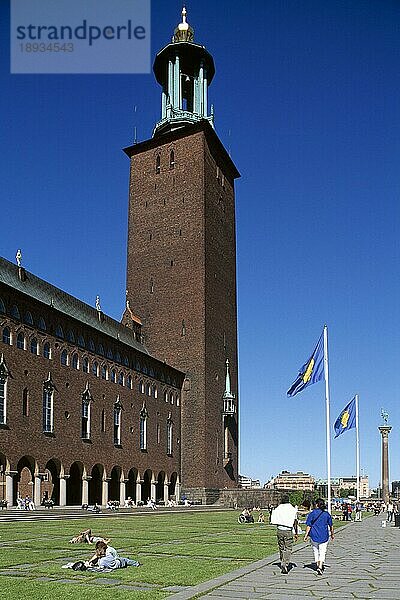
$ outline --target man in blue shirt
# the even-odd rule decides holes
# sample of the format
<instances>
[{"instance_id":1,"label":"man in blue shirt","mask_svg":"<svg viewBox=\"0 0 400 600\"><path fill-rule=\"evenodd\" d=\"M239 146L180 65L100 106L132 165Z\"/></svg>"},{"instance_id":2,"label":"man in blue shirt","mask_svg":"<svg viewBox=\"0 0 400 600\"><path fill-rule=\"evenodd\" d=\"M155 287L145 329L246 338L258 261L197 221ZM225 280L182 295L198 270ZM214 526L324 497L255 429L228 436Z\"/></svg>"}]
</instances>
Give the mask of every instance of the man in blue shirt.
<instances>
[{"instance_id":1,"label":"man in blue shirt","mask_svg":"<svg viewBox=\"0 0 400 600\"><path fill-rule=\"evenodd\" d=\"M332 517L326 509L325 503L323 499L318 499L316 503L318 507L308 514L306 522L306 531L304 541L310 538L313 549L317 572L320 576L324 569L324 565L329 537L329 533L332 540L334 539L334 532L333 528Z\"/></svg>"}]
</instances>

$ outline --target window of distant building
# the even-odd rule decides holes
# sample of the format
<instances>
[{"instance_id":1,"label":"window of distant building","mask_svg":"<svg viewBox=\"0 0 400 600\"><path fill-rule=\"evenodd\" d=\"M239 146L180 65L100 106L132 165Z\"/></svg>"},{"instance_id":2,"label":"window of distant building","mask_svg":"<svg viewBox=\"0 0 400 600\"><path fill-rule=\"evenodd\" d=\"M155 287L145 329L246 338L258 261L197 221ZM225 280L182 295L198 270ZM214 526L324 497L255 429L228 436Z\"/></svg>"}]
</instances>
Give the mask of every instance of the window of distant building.
<instances>
[{"instance_id":1,"label":"window of distant building","mask_svg":"<svg viewBox=\"0 0 400 600\"><path fill-rule=\"evenodd\" d=\"M104 364L101 368L101 379L106 380L108 379L108 371L106 366Z\"/></svg>"},{"instance_id":2,"label":"window of distant building","mask_svg":"<svg viewBox=\"0 0 400 600\"><path fill-rule=\"evenodd\" d=\"M102 409L101 420L101 431L104 433L106 430L106 414L105 409Z\"/></svg>"},{"instance_id":3,"label":"window of distant building","mask_svg":"<svg viewBox=\"0 0 400 600\"><path fill-rule=\"evenodd\" d=\"M26 311L24 317L24 322L29 325L33 326L33 323L34 325L32 314L31 315L30 311Z\"/></svg>"},{"instance_id":4,"label":"window of distant building","mask_svg":"<svg viewBox=\"0 0 400 600\"><path fill-rule=\"evenodd\" d=\"M100 356L105 356L104 348L102 344L100 344L98 345L98 349L97 351Z\"/></svg>"},{"instance_id":5,"label":"window of distant building","mask_svg":"<svg viewBox=\"0 0 400 600\"><path fill-rule=\"evenodd\" d=\"M107 358L111 360L113 360L113 353L111 349L109 347L107 350Z\"/></svg>"},{"instance_id":6,"label":"window of distant building","mask_svg":"<svg viewBox=\"0 0 400 600\"><path fill-rule=\"evenodd\" d=\"M31 341L30 345L30 349L31 353L37 355L38 353L38 342L36 338L32 338Z\"/></svg>"},{"instance_id":7,"label":"window of distant building","mask_svg":"<svg viewBox=\"0 0 400 600\"><path fill-rule=\"evenodd\" d=\"M90 439L91 436L90 423L91 402L92 398L88 385L82 394L81 415L81 435L82 439Z\"/></svg>"},{"instance_id":8,"label":"window of distant building","mask_svg":"<svg viewBox=\"0 0 400 600\"><path fill-rule=\"evenodd\" d=\"M86 347L85 342L85 340L83 336L81 335L79 335L77 341L79 347L84 348Z\"/></svg>"},{"instance_id":9,"label":"window of distant building","mask_svg":"<svg viewBox=\"0 0 400 600\"><path fill-rule=\"evenodd\" d=\"M94 341L90 339L88 343L88 347L91 352L94 352L95 350L95 346Z\"/></svg>"},{"instance_id":10,"label":"window of distant building","mask_svg":"<svg viewBox=\"0 0 400 600\"><path fill-rule=\"evenodd\" d=\"M111 372L111 381L112 383L116 383L116 371L113 369Z\"/></svg>"},{"instance_id":11,"label":"window of distant building","mask_svg":"<svg viewBox=\"0 0 400 600\"><path fill-rule=\"evenodd\" d=\"M25 339L24 334L20 332L17 337L17 348L20 349L24 350L25 348Z\"/></svg>"},{"instance_id":12,"label":"window of distant building","mask_svg":"<svg viewBox=\"0 0 400 600\"><path fill-rule=\"evenodd\" d=\"M51 357L51 347L49 342L45 342L43 346L43 355L46 359L50 359Z\"/></svg>"},{"instance_id":13,"label":"window of distant building","mask_svg":"<svg viewBox=\"0 0 400 600\"><path fill-rule=\"evenodd\" d=\"M84 357L82 363L82 368L83 372L88 373L89 373L89 359L86 357Z\"/></svg>"},{"instance_id":14,"label":"window of distant building","mask_svg":"<svg viewBox=\"0 0 400 600\"><path fill-rule=\"evenodd\" d=\"M175 165L175 157L174 150L171 150L170 155L170 169L174 169Z\"/></svg>"},{"instance_id":15,"label":"window of distant building","mask_svg":"<svg viewBox=\"0 0 400 600\"><path fill-rule=\"evenodd\" d=\"M117 400L114 405L114 445L118 445L117 446L121 445L121 420L122 406L118 397Z\"/></svg>"},{"instance_id":16,"label":"window of distant building","mask_svg":"<svg viewBox=\"0 0 400 600\"><path fill-rule=\"evenodd\" d=\"M132 389L132 379L131 375L128 375L126 379L126 387L130 389Z\"/></svg>"},{"instance_id":17,"label":"window of distant building","mask_svg":"<svg viewBox=\"0 0 400 600\"><path fill-rule=\"evenodd\" d=\"M14 305L13 305L10 311L10 316L17 320L20 320L20 312L18 306Z\"/></svg>"},{"instance_id":18,"label":"window of distant building","mask_svg":"<svg viewBox=\"0 0 400 600\"><path fill-rule=\"evenodd\" d=\"M160 174L161 166L161 162L160 155L157 155L156 160L156 165L155 170L156 174Z\"/></svg>"},{"instance_id":19,"label":"window of distant building","mask_svg":"<svg viewBox=\"0 0 400 600\"><path fill-rule=\"evenodd\" d=\"M124 386L124 375L121 371L121 373L119 373L118 380L118 384L122 386Z\"/></svg>"},{"instance_id":20,"label":"window of distant building","mask_svg":"<svg viewBox=\"0 0 400 600\"><path fill-rule=\"evenodd\" d=\"M43 317L41 315L38 320L38 328L43 331L46 331L47 327L46 328L46 323Z\"/></svg>"},{"instance_id":21,"label":"window of distant building","mask_svg":"<svg viewBox=\"0 0 400 600\"><path fill-rule=\"evenodd\" d=\"M3 358L1 358L0 367L0 424L6 424L7 410L7 384L9 372Z\"/></svg>"},{"instance_id":22,"label":"window of distant building","mask_svg":"<svg viewBox=\"0 0 400 600\"><path fill-rule=\"evenodd\" d=\"M147 425L148 413L145 406L144 405L140 413L140 450L144 451L147 450Z\"/></svg>"},{"instance_id":23,"label":"window of distant building","mask_svg":"<svg viewBox=\"0 0 400 600\"><path fill-rule=\"evenodd\" d=\"M75 343L75 335L73 331L72 330L68 330L67 335L67 341L71 343Z\"/></svg>"},{"instance_id":24,"label":"window of distant building","mask_svg":"<svg viewBox=\"0 0 400 600\"><path fill-rule=\"evenodd\" d=\"M64 335L63 328L62 329L61 325L57 325L56 328L55 333L56 337L63 339L64 339Z\"/></svg>"},{"instance_id":25,"label":"window of distant building","mask_svg":"<svg viewBox=\"0 0 400 600\"><path fill-rule=\"evenodd\" d=\"M98 363L95 361L92 366L92 374L98 377L99 371Z\"/></svg>"},{"instance_id":26,"label":"window of distant building","mask_svg":"<svg viewBox=\"0 0 400 600\"><path fill-rule=\"evenodd\" d=\"M29 416L29 392L27 388L24 388L23 392L22 403L22 412L23 416Z\"/></svg>"},{"instance_id":27,"label":"window of distant building","mask_svg":"<svg viewBox=\"0 0 400 600\"><path fill-rule=\"evenodd\" d=\"M43 431L46 433L53 433L54 429L54 408L53 404L54 394L54 385L51 380L50 373L49 377L46 381L43 386Z\"/></svg>"},{"instance_id":28,"label":"window of distant building","mask_svg":"<svg viewBox=\"0 0 400 600\"><path fill-rule=\"evenodd\" d=\"M72 368L73 368L77 370L79 369L79 358L77 353L74 353L72 357L72 362L71 360Z\"/></svg>"},{"instance_id":29,"label":"window of distant building","mask_svg":"<svg viewBox=\"0 0 400 600\"><path fill-rule=\"evenodd\" d=\"M10 328L8 327L4 327L2 334L2 340L4 344L11 345L11 335Z\"/></svg>"},{"instance_id":30,"label":"window of distant building","mask_svg":"<svg viewBox=\"0 0 400 600\"><path fill-rule=\"evenodd\" d=\"M173 447L173 423L170 416L169 417L167 421L167 455L172 455Z\"/></svg>"},{"instance_id":31,"label":"window of distant building","mask_svg":"<svg viewBox=\"0 0 400 600\"><path fill-rule=\"evenodd\" d=\"M60 359L61 365L66 366L68 365L68 355L67 350L64 349L61 353Z\"/></svg>"}]
</instances>

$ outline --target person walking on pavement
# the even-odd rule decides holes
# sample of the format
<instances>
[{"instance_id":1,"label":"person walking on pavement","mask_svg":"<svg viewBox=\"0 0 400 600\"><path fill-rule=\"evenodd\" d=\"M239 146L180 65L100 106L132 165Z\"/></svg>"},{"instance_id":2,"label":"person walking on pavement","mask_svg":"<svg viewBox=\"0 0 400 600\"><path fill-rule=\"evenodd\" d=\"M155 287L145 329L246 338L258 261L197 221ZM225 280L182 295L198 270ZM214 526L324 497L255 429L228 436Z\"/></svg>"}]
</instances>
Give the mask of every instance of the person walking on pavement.
<instances>
[{"instance_id":1,"label":"person walking on pavement","mask_svg":"<svg viewBox=\"0 0 400 600\"><path fill-rule=\"evenodd\" d=\"M277 541L280 554L281 570L282 574L287 574L289 569L294 538L297 541L298 536L297 506L295 507L291 504L288 495L283 495L281 499L281 503L272 511L270 523L277 526Z\"/></svg>"},{"instance_id":2,"label":"person walking on pavement","mask_svg":"<svg viewBox=\"0 0 400 600\"><path fill-rule=\"evenodd\" d=\"M389 500L386 507L387 511L387 521L392 523L394 511L394 507L393 503L390 498Z\"/></svg>"},{"instance_id":3,"label":"person walking on pavement","mask_svg":"<svg viewBox=\"0 0 400 600\"><path fill-rule=\"evenodd\" d=\"M318 499L316 503L317 507L308 516L306 522L306 531L304 541L310 538L315 560L317 573L321 575L324 569L324 565L329 538L329 533L332 540L334 539L334 532L331 514L326 510L326 506L323 499Z\"/></svg>"}]
</instances>

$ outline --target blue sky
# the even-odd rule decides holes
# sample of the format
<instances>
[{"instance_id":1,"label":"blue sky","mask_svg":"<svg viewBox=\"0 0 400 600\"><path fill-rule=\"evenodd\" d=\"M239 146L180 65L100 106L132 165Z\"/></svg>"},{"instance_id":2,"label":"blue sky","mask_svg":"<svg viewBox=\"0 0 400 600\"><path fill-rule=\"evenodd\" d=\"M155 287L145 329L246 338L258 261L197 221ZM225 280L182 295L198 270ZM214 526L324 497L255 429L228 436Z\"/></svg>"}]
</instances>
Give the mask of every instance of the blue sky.
<instances>
[{"instance_id":1,"label":"blue sky","mask_svg":"<svg viewBox=\"0 0 400 600\"><path fill-rule=\"evenodd\" d=\"M387 408L393 428L390 438L390 479L400 479L399 396L397 377L400 363L399 224L400 115L398 107L400 48L398 41L400 2L385 0L275 0L242 2L193 0L187 3L188 20L195 30L195 40L205 45L215 58L216 74L208 95L215 107L216 129L242 175L237 184L237 220L241 473L265 480L283 470L303 470L321 478L326 475L324 384L313 385L291 400L285 393L319 338L324 323L328 323L332 422L355 393L360 395L361 465L375 486L380 478L380 408ZM0 177L2 185L0 254L13 261L18 247L22 248L25 268L91 304L99 293L104 311L119 319L124 308L128 183L128 160L120 149L132 143L135 124L141 141L148 138L160 113L160 90L152 75L9 75L8 3L0 2L1 33L0 73L1 81L0 107L2 122ZM152 55L168 42L180 17L181 1L152 1ZM332 475L355 474L355 434L352 430L332 442Z\"/></svg>"}]
</instances>

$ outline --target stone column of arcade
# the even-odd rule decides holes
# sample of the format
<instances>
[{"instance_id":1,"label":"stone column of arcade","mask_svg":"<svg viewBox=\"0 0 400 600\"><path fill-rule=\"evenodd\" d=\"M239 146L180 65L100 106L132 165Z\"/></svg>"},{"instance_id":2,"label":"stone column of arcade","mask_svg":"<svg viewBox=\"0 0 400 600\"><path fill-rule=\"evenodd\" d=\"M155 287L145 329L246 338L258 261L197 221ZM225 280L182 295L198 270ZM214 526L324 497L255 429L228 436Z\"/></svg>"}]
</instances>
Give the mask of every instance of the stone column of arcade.
<instances>
[{"instance_id":1,"label":"stone column of arcade","mask_svg":"<svg viewBox=\"0 0 400 600\"><path fill-rule=\"evenodd\" d=\"M86 504L87 506L89 502L89 481L91 478L91 476L82 476L82 505Z\"/></svg>"},{"instance_id":2,"label":"stone column of arcade","mask_svg":"<svg viewBox=\"0 0 400 600\"><path fill-rule=\"evenodd\" d=\"M155 503L156 501L156 481L152 480L151 482L151 486L150 497Z\"/></svg>"},{"instance_id":3,"label":"stone column of arcade","mask_svg":"<svg viewBox=\"0 0 400 600\"><path fill-rule=\"evenodd\" d=\"M389 500L390 496L389 485L389 468L388 437L390 432L392 428L391 426L386 425L378 427L382 437L382 462L381 466L382 496L383 501L387 504Z\"/></svg>"},{"instance_id":4,"label":"stone column of arcade","mask_svg":"<svg viewBox=\"0 0 400 600\"><path fill-rule=\"evenodd\" d=\"M13 506L13 477L19 473L16 471L10 471L5 473L6 493L6 499L9 507Z\"/></svg>"},{"instance_id":5,"label":"stone column of arcade","mask_svg":"<svg viewBox=\"0 0 400 600\"><path fill-rule=\"evenodd\" d=\"M68 477L69 479L69 475L59 476L59 506L62 507L66 506L66 481Z\"/></svg>"},{"instance_id":6,"label":"stone column of arcade","mask_svg":"<svg viewBox=\"0 0 400 600\"><path fill-rule=\"evenodd\" d=\"M136 506L142 499L142 492L141 494L142 489L141 484L142 486L143 481L138 478L136 484Z\"/></svg>"},{"instance_id":7,"label":"stone column of arcade","mask_svg":"<svg viewBox=\"0 0 400 600\"><path fill-rule=\"evenodd\" d=\"M108 501L109 481L112 479L108 478L104 478L102 484L102 498L101 502L102 506L106 506Z\"/></svg>"},{"instance_id":8,"label":"stone column of arcade","mask_svg":"<svg viewBox=\"0 0 400 600\"><path fill-rule=\"evenodd\" d=\"M119 500L120 504L120 507L124 507L125 506L126 494L126 483L130 480L122 479L121 478L120 485L120 496Z\"/></svg>"},{"instance_id":9,"label":"stone column of arcade","mask_svg":"<svg viewBox=\"0 0 400 600\"><path fill-rule=\"evenodd\" d=\"M169 484L168 480L165 480L164 485L164 495L163 499L166 506L167 505L169 498Z\"/></svg>"}]
</instances>

